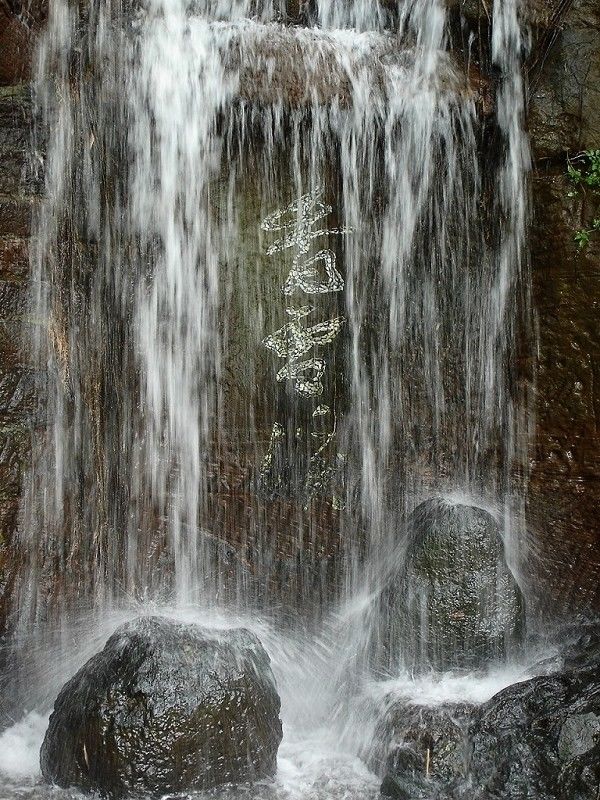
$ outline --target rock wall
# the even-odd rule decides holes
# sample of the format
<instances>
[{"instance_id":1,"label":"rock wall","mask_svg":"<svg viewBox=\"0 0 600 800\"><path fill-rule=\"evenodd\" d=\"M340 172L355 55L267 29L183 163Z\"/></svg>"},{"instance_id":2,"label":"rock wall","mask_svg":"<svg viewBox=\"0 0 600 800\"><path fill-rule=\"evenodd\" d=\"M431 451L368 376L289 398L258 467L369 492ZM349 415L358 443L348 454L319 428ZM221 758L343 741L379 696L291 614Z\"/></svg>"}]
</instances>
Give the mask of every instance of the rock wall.
<instances>
[{"instance_id":1,"label":"rock wall","mask_svg":"<svg viewBox=\"0 0 600 800\"><path fill-rule=\"evenodd\" d=\"M589 202L568 195L572 187L567 177L567 156L572 157L584 149L600 149L600 6L596 0L574 0L568 3L546 0L537 18L547 24L534 28L534 40L529 65L529 125L534 158L532 182L533 223L531 233L531 253L534 310L539 339L539 353L534 390L535 432L528 514L536 568L540 570L542 603L548 587L561 609L582 611L600 608L600 353L600 237L593 238L588 248L580 250L574 240L574 232L590 218Z\"/></svg>"},{"instance_id":2,"label":"rock wall","mask_svg":"<svg viewBox=\"0 0 600 800\"><path fill-rule=\"evenodd\" d=\"M589 211L579 199L568 197L567 154L600 145L600 10L596 0L526 0L523 11L532 30L532 50L528 63L529 123L535 160L532 182L533 220L531 238L534 312L539 339L539 352L534 371L535 441L532 457L529 507L531 568L543 599L549 591L562 610L600 608L600 533L597 518L600 496L600 341L598 335L598 306L600 302L600 239L581 252L573 240L574 231ZM15 534L22 478L34 422L32 411L36 378L27 365L27 356L20 344L24 323L36 324L27 317L28 243L31 213L38 189L30 175L31 94L27 83L31 70L31 42L44 15L44 7L24 8L6 0L0 0L0 634L4 625L15 569L12 541ZM465 19L480 39L479 67L484 75L492 72L489 62L489 8L479 0L449 0L454 13L453 40L456 49L466 48ZM532 362L524 362L525 375Z\"/></svg>"},{"instance_id":3,"label":"rock wall","mask_svg":"<svg viewBox=\"0 0 600 800\"><path fill-rule=\"evenodd\" d=\"M30 10L5 0L0 0L0 637L5 631L7 609L16 573L13 540L16 531L20 493L24 469L27 463L33 423L33 399L35 376L29 367L26 349L22 346L25 326L32 322L27 313L27 287L29 275L28 243L33 205L39 189L32 177L31 141L32 115L31 91L28 81L30 76L32 45L37 23L43 19L45 10L40 7Z\"/></svg>"}]
</instances>

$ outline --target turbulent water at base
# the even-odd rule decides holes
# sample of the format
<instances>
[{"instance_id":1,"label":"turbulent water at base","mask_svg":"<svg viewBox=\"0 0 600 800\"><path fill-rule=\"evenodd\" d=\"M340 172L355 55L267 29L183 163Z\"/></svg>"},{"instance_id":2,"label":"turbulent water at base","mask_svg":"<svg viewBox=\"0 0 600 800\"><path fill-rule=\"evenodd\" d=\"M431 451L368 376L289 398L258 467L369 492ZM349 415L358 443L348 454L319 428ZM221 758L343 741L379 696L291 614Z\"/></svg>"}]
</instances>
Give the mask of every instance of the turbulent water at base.
<instances>
[{"instance_id":1,"label":"turbulent water at base","mask_svg":"<svg viewBox=\"0 0 600 800\"><path fill-rule=\"evenodd\" d=\"M12 768L1 755L0 770L25 787L40 727L62 682L104 642L119 620L150 608L198 619L250 619L272 657L283 700L284 734L277 781L257 797L377 797L378 782L358 758L368 747L368 725L356 721L348 695L364 689L361 652L370 638L378 590L402 554L401 530L413 508L431 495L488 508L503 529L506 546L518 571L527 473L527 403L516 373L528 317L528 280L525 250L527 143L523 130L522 39L514 0L495 0L491 59L499 71L496 123L486 122L468 72L449 51L447 11L441 0L405 0L397 6L372 0L322 0L311 10L310 27L288 25L284 6L229 0L151 0L126 6L101 0L83 9L55 0L39 52L36 86L39 149L44 151L46 194L37 218L33 254L37 364L47 377L45 434L37 437L20 520L21 578L14 610L17 676L10 685L30 714L4 734L2 749L16 754ZM520 673L509 670L458 687L444 678L425 687L406 681L402 691L435 703L440 691L481 700ZM21 796L43 797L45 790L33 787ZM403 653L391 682L402 680ZM494 127L493 148L481 131Z\"/></svg>"}]
</instances>

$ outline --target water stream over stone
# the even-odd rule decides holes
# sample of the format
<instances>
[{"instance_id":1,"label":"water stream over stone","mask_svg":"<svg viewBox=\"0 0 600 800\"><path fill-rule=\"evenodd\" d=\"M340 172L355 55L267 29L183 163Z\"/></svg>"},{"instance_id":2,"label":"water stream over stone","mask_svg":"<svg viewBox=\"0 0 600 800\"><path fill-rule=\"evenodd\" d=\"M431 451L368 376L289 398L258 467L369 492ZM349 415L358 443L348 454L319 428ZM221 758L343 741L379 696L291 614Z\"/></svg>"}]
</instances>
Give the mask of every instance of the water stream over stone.
<instances>
[{"instance_id":1,"label":"water stream over stone","mask_svg":"<svg viewBox=\"0 0 600 800\"><path fill-rule=\"evenodd\" d=\"M224 789L225 797L377 798L380 780L367 766L381 691L435 705L440 699L480 702L525 673L512 639L522 639L522 575L528 432L531 419L515 366L529 337L529 283L526 245L528 146L523 127L522 53L525 45L514 0L494 0L492 58L498 72L497 117L491 121L467 67L450 52L447 13L443 0L318 2L305 13L304 26L287 24L294 10L272 2L153 0L123 5L105 0L81 8L56 0L39 51L36 88L47 191L36 221L33 304L37 366L47 374L46 435L37 437L21 515L22 578L15 608L14 674L15 726L4 734L1 767L18 797L46 798L33 757L57 691L124 620L150 612L232 628L240 620L257 634L271 657L282 702L284 733L277 778L258 789ZM461 534L451 571L474 570L449 603L449 635L433 623L448 599L426 594L431 555L414 556L410 533L425 508L435 522L449 513ZM468 678L444 673L468 642L490 670ZM486 609L481 631L468 630L453 613L467 602ZM388 622L393 602L409 616L411 632ZM469 560L474 547L486 555L477 570Z\"/></svg>"}]
</instances>

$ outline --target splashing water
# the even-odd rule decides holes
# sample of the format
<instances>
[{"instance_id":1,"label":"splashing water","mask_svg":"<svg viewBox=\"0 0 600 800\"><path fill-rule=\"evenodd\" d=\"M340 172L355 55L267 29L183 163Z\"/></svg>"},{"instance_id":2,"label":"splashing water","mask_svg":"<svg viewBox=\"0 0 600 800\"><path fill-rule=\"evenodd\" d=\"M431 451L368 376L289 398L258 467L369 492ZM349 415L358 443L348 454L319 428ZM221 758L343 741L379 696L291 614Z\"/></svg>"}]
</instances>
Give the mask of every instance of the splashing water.
<instances>
[{"instance_id":1,"label":"splashing water","mask_svg":"<svg viewBox=\"0 0 600 800\"><path fill-rule=\"evenodd\" d=\"M240 627L248 628L258 635L269 653L281 697L284 738L279 751L277 776L274 782L263 782L253 787L225 788L207 793L206 797L248 798L280 800L294 800L304 798L378 798L380 780L371 773L357 754L366 752L371 745L376 723L386 705L397 699L408 699L412 704L430 706L461 702L482 703L509 684L531 676L526 667L514 665L477 675L433 675L416 680L405 674L388 681L366 682L357 696L350 700L340 685L340 629L347 626L348 615L332 619L319 637L283 632L267 621L221 613L212 609L161 607L160 612L178 620L222 629ZM48 715L32 711L1 735L0 775L14 797L59 798L85 797L75 791L44 788L39 782L39 749L47 727ZM50 658L44 679L51 699L57 693L62 683L99 649L118 625L143 613L154 614L158 609L152 605L112 614L105 618L100 629L90 630L89 625L81 623L75 632L78 642L62 665L56 655ZM199 800L206 795L194 794Z\"/></svg>"}]
</instances>

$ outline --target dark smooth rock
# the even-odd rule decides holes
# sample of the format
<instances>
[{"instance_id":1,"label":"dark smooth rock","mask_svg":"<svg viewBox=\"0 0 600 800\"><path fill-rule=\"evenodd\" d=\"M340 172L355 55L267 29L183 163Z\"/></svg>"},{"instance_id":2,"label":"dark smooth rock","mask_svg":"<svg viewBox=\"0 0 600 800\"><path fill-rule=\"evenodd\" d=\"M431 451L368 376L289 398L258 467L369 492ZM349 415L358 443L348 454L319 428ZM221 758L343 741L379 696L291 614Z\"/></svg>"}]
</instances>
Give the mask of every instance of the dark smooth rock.
<instances>
[{"instance_id":1,"label":"dark smooth rock","mask_svg":"<svg viewBox=\"0 0 600 800\"><path fill-rule=\"evenodd\" d=\"M435 498L422 503L413 513L409 521L405 549L382 597L380 640L384 642L386 666L394 671L399 666L416 671L476 668L495 660L504 660L521 642L524 626L524 606L521 592L506 562L503 541L497 524L491 515L483 509Z\"/></svg>"},{"instance_id":2,"label":"dark smooth rock","mask_svg":"<svg viewBox=\"0 0 600 800\"><path fill-rule=\"evenodd\" d=\"M431 797L431 787L422 779L412 776L392 774L388 774L384 778L381 785L380 792L383 797L393 798L391 800L429 800Z\"/></svg>"},{"instance_id":3,"label":"dark smooth rock","mask_svg":"<svg viewBox=\"0 0 600 800\"><path fill-rule=\"evenodd\" d=\"M369 760L370 767L385 777L381 789L383 795L400 799L411 798L466 800L597 800L600 789L600 625L588 625L575 631L562 630L558 639L558 654L538 663L540 673L562 664L559 670L509 686L480 706L456 705L421 709L402 700L389 703L376 729L376 744Z\"/></svg>"},{"instance_id":4,"label":"dark smooth rock","mask_svg":"<svg viewBox=\"0 0 600 800\"><path fill-rule=\"evenodd\" d=\"M61 786L74 786L119 797L134 791L156 795L206 789L225 783L248 781L274 775L282 730L279 718L280 702L267 655L256 636L246 630L214 631L157 617L146 617L120 627L109 639L103 651L97 654L60 690L41 751L41 769L45 779Z\"/></svg>"},{"instance_id":5,"label":"dark smooth rock","mask_svg":"<svg viewBox=\"0 0 600 800\"><path fill-rule=\"evenodd\" d=\"M466 775L468 751L466 733L468 718L473 708L464 704L459 704L436 707L418 706L399 699L390 705L383 714L376 728L375 739L376 744L369 758L369 766L379 774L400 775L423 780L428 779L447 785Z\"/></svg>"}]
</instances>

